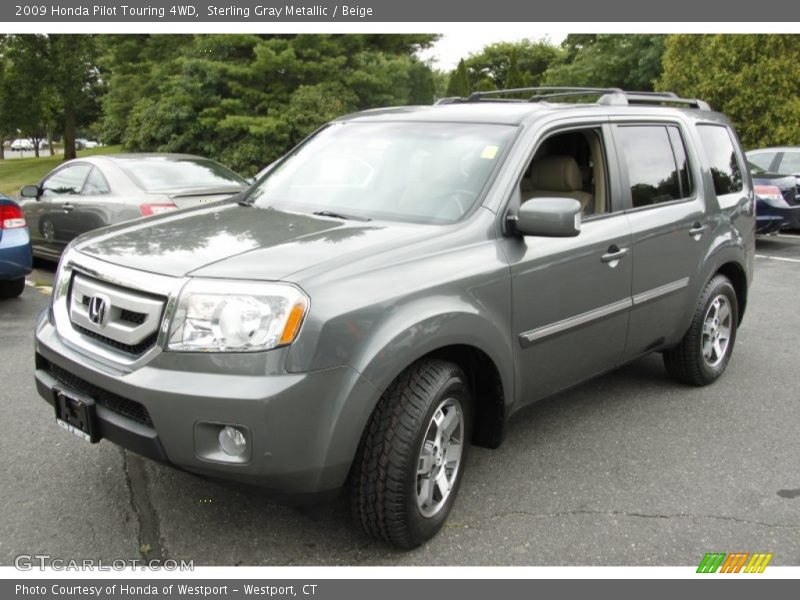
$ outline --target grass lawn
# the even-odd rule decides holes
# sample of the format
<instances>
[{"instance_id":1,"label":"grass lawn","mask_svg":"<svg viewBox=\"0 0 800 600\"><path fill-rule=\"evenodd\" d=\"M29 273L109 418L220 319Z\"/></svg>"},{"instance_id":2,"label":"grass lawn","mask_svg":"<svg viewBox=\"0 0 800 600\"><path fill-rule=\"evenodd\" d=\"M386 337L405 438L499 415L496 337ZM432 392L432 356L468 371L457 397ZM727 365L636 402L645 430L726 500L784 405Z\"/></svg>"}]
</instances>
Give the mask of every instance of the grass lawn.
<instances>
[{"instance_id":1,"label":"grass lawn","mask_svg":"<svg viewBox=\"0 0 800 600\"><path fill-rule=\"evenodd\" d=\"M0 161L0 192L12 197L16 197L22 185L38 183L43 176L63 161L62 155L48 156L48 150L43 150L43 156L36 158L8 159ZM121 152L121 146L105 146L97 148L81 150L77 152L78 157L102 154L112 154ZM6 155L10 152L7 148Z\"/></svg>"}]
</instances>

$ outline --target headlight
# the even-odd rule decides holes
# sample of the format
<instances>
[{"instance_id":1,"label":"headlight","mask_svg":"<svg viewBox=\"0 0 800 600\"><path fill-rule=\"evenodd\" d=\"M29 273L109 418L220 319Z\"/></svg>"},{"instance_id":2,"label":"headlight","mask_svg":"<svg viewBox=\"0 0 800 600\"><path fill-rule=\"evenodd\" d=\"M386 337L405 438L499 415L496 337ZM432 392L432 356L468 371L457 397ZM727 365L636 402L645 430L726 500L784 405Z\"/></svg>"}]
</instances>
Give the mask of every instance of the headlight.
<instances>
[{"instance_id":1,"label":"headlight","mask_svg":"<svg viewBox=\"0 0 800 600\"><path fill-rule=\"evenodd\" d=\"M65 297L68 291L70 279L70 270L66 267L72 260L74 252L75 239L66 246L61 255L55 274L52 287L50 310L51 323L54 322L52 316L52 306L58 300Z\"/></svg>"},{"instance_id":2,"label":"headlight","mask_svg":"<svg viewBox=\"0 0 800 600\"><path fill-rule=\"evenodd\" d=\"M287 284L195 279L190 281L181 292L169 335L168 349L182 351L254 351L265 350L289 344L295 339L309 306L309 298L296 287Z\"/></svg>"}]
</instances>

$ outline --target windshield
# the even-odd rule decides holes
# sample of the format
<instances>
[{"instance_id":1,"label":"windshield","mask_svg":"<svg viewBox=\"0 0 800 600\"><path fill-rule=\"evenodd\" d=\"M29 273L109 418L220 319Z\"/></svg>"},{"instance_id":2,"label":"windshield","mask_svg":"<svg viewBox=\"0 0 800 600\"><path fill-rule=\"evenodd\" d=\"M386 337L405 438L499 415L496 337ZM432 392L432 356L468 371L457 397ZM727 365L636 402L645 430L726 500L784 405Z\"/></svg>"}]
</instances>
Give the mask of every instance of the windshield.
<instances>
[{"instance_id":1,"label":"windshield","mask_svg":"<svg viewBox=\"0 0 800 600\"><path fill-rule=\"evenodd\" d=\"M121 168L145 191L171 191L187 189L244 187L248 185L246 181L226 167L214 161L206 159L153 157L130 159L120 159L119 163Z\"/></svg>"},{"instance_id":2,"label":"windshield","mask_svg":"<svg viewBox=\"0 0 800 600\"><path fill-rule=\"evenodd\" d=\"M297 149L253 188L250 198L258 206L305 212L325 213L344 218L381 219L428 223L452 223L468 212L478 199L506 146L511 140L517 128L500 125L450 123L391 122L387 123L339 123L331 125Z\"/></svg>"}]
</instances>

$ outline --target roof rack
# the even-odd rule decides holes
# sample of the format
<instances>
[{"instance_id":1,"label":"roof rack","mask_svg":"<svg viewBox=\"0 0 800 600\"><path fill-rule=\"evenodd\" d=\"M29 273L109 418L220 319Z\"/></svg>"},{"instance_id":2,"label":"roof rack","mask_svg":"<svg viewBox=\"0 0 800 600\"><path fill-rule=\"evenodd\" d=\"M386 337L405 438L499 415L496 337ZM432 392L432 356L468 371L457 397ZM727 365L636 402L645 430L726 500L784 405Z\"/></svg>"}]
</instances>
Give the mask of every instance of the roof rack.
<instances>
[{"instance_id":1,"label":"roof rack","mask_svg":"<svg viewBox=\"0 0 800 600\"><path fill-rule=\"evenodd\" d=\"M605 105L620 106L636 104L675 104L702 110L711 110L709 105L705 101L694 99L683 98L672 92L625 91L619 88L581 87L569 87L547 86L545 87L528 87L476 92L471 93L467 98L454 97L440 99L437 104L471 103L484 101L497 102L534 102L554 100L571 97L598 96L596 103ZM499 96L514 95L521 95L528 93L532 94L522 98L504 98Z\"/></svg>"}]
</instances>

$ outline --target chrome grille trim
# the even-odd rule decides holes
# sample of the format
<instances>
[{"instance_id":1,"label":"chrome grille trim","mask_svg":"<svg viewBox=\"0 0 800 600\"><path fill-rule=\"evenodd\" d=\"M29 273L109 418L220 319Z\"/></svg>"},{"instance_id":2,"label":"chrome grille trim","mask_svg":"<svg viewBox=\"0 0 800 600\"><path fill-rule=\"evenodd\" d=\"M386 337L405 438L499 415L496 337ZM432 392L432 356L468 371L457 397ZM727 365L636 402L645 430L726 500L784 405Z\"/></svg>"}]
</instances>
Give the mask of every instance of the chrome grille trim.
<instances>
[{"instance_id":1,"label":"chrome grille trim","mask_svg":"<svg viewBox=\"0 0 800 600\"><path fill-rule=\"evenodd\" d=\"M166 344L170 320L173 314L180 291L189 278L173 277L126 268L82 254L76 248L70 248L63 255L53 290L52 303L53 322L59 337L65 345L120 373L131 372L150 361L161 353ZM162 300L162 310L152 334L156 336L155 344L138 356L122 351L91 336L82 333L71 323L69 295L75 275L151 297L160 296ZM136 323L130 323L134 328Z\"/></svg>"},{"instance_id":2,"label":"chrome grille trim","mask_svg":"<svg viewBox=\"0 0 800 600\"><path fill-rule=\"evenodd\" d=\"M88 278L80 273L74 273L70 292L69 307L70 320L74 325L127 346L136 346L158 330L163 309L166 303L166 298L159 298L133 290L121 288ZM97 324L90 319L88 300L94 297L104 297L108 303L108 316L106 322ZM143 316L142 322L138 324L126 319L123 310Z\"/></svg>"}]
</instances>

